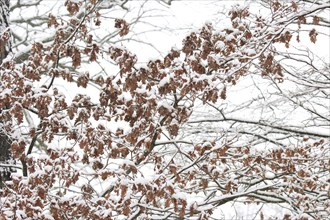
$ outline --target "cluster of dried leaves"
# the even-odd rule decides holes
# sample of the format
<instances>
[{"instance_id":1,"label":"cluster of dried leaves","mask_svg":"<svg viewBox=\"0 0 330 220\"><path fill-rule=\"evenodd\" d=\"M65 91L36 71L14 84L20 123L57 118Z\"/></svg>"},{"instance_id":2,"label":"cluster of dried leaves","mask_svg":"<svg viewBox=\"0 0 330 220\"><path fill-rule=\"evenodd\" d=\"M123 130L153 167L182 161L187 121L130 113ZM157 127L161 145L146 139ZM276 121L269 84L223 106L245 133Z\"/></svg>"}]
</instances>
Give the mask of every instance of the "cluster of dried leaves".
<instances>
[{"instance_id":1,"label":"cluster of dried leaves","mask_svg":"<svg viewBox=\"0 0 330 220\"><path fill-rule=\"evenodd\" d=\"M1 191L1 218L66 219L82 218L105 219L116 218L121 215L131 218L151 219L156 217L173 218L187 218L195 216L202 220L210 217L216 208L228 202L243 198L245 203L264 203L286 204L293 217L303 212L320 219L329 214L329 161L321 157L330 143L322 139L310 144L285 148L279 147L263 151L252 152L249 146L233 147L230 143L222 144L218 141L199 143L180 143L173 140L183 131L182 127L187 124L197 101L204 103L216 103L227 98L227 90L248 75L252 65L261 66L260 75L283 81L284 76L281 65L276 59L275 44L283 44L289 49L292 34L286 27L296 21L300 26L306 22L306 18L312 16L315 25L320 19L313 13L325 9L321 7L311 12L293 2L284 6L276 0L271 7L276 12L281 12L282 21L273 28L266 28L275 24L277 20L268 23L260 17L252 17L248 8L234 7L230 13L232 27L217 31L209 22L197 32L190 33L183 41L182 49L173 49L162 59L150 61L145 67L136 68L137 57L124 48L113 45L108 49L96 44L88 28L90 23L100 25L100 14L96 11L98 0L90 1L87 5L68 0L66 6L73 19L66 21L53 15L49 17L49 28L57 28L54 42L47 46L37 42L33 43L29 60L20 66L9 60L1 65L1 95L0 100L2 129L13 138L12 151L15 158L27 166L28 177L13 173L12 180ZM106 55L119 65L120 75L94 78L87 72L78 74L63 68L58 64L64 59L71 59L73 69L79 69L85 56L91 62ZM99 100L93 100L87 94L76 94L71 101L54 85L54 81L60 79L86 89L90 83L100 85ZM38 123L26 133L19 130L26 122L25 111L36 114ZM129 24L122 19L116 19L115 26L123 37L129 30ZM36 139L50 146L39 156L33 156ZM214 191L199 202L192 202L187 197ZM169 159L166 149L169 144L177 151ZM314 28L309 34L311 41L315 44L317 33ZM81 7L85 7L86 13L77 20ZM49 77L48 84L39 85L43 77ZM65 140L56 146L56 137L61 137ZM153 173L149 178L146 172L146 167ZM177 159L176 154L181 155L181 160ZM111 122L120 123L123 127Z\"/></svg>"}]
</instances>

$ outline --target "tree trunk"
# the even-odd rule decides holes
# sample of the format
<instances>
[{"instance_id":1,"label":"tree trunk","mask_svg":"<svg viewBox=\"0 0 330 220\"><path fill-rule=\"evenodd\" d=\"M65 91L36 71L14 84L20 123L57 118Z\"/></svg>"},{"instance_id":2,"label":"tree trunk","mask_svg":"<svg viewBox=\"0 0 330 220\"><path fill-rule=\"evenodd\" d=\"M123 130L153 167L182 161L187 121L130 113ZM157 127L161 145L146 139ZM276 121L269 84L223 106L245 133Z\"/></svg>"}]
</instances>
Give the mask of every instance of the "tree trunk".
<instances>
[{"instance_id":1,"label":"tree trunk","mask_svg":"<svg viewBox=\"0 0 330 220\"><path fill-rule=\"evenodd\" d=\"M10 46L9 39L6 40L6 36L4 35L8 35L9 27L9 0L0 0L0 64L1 64L3 60L7 55L9 50L10 50Z\"/></svg>"},{"instance_id":2,"label":"tree trunk","mask_svg":"<svg viewBox=\"0 0 330 220\"><path fill-rule=\"evenodd\" d=\"M5 181L10 180L11 173L14 170L8 165L13 164L13 159L11 153L11 141L9 137L4 133L2 123L0 120L0 188L2 188ZM0 66L10 50L9 29L9 0L0 0ZM0 109L1 114L2 109Z\"/></svg>"}]
</instances>

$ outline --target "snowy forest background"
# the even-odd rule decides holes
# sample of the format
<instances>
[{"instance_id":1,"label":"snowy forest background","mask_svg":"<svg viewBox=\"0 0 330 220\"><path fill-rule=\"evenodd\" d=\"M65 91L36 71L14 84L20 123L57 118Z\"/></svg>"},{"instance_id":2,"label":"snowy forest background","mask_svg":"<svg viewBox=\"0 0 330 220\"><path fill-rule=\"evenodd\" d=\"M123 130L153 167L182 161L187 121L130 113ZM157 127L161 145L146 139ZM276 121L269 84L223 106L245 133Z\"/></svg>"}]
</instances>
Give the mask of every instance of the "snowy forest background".
<instances>
[{"instance_id":1,"label":"snowy forest background","mask_svg":"<svg viewBox=\"0 0 330 220\"><path fill-rule=\"evenodd\" d=\"M330 40L330 2L326 0L261 1L197 1L163 0L152 1L104 0L0 0L0 198L0 219L326 219L330 212Z\"/></svg>"}]
</instances>

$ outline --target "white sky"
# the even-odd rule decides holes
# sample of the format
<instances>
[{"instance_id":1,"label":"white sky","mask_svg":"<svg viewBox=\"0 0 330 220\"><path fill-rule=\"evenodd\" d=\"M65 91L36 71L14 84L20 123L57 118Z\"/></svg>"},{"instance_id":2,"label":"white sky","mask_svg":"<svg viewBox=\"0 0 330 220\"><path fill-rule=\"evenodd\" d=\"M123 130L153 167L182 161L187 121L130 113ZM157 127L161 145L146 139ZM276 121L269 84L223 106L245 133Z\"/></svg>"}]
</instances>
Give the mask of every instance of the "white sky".
<instances>
[{"instance_id":1,"label":"white sky","mask_svg":"<svg viewBox=\"0 0 330 220\"><path fill-rule=\"evenodd\" d=\"M183 0L185 1L173 1L171 6L165 6L155 1L148 2L147 6L155 10L159 10L159 14L164 15L156 18L150 19L152 24L157 25L165 29L163 31L153 32L141 36L141 39L146 41L156 46L159 51L165 53L173 47L181 48L181 44L184 37L193 30L197 30L203 26L206 22L210 21L217 26L221 25L222 20L226 17L221 13L226 11L234 4L244 4L245 1L197 0L189 1ZM127 44L127 47L139 57L139 61L146 61L152 58L160 57L156 50L149 48L144 48L141 51L141 45L131 44ZM139 4L143 1L136 1L131 4Z\"/></svg>"},{"instance_id":2,"label":"white sky","mask_svg":"<svg viewBox=\"0 0 330 220\"><path fill-rule=\"evenodd\" d=\"M232 1L210 0L185 0L173 1L170 6L151 0L146 3L145 8L149 8L153 10L152 14L158 16L148 19L149 23L164 29L160 31L150 32L138 36L140 39L153 45L164 55L173 47L181 48L182 39L191 31L200 29L206 22L211 22L217 28L231 25L227 17L230 7L237 4L244 5L250 5L250 11L263 13L259 9L255 7L254 1ZM297 44L295 41L295 35L291 42L296 46L303 47L307 46L313 51L325 59L329 59L330 53L330 43L327 36L320 34L318 35L316 44L312 44L309 39L308 32L304 32L300 35L301 43ZM159 58L159 53L150 47L141 45L134 42L124 43L125 47L126 46L139 57L139 62L146 62L151 59ZM129 3L128 5L134 15L134 10L139 10L136 6L141 5L144 1L137 0ZM137 30L151 30L150 26L146 25L140 25ZM321 31L330 34L330 29Z\"/></svg>"}]
</instances>

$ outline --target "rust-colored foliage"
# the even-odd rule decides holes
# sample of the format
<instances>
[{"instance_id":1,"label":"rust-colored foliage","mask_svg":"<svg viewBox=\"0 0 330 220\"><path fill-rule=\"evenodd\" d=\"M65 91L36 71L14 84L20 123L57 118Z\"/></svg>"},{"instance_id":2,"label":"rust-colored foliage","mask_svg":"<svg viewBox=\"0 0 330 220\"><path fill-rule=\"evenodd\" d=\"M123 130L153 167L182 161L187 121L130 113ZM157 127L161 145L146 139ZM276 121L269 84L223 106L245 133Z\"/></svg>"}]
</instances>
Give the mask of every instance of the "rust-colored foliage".
<instances>
[{"instance_id":1,"label":"rust-colored foliage","mask_svg":"<svg viewBox=\"0 0 330 220\"><path fill-rule=\"evenodd\" d=\"M116 19L115 22L115 28L118 28L120 30L119 33L120 36L124 36L128 34L129 32L129 26L127 22L123 19Z\"/></svg>"},{"instance_id":2,"label":"rust-colored foliage","mask_svg":"<svg viewBox=\"0 0 330 220\"><path fill-rule=\"evenodd\" d=\"M231 26L219 29L209 22L183 39L181 48L172 50L163 58L149 61L144 67L137 67L138 58L124 47L114 44L109 46L99 45L90 28L94 25L99 26L102 18L96 7L100 2L95 0L85 1L66 0L65 5L71 17L66 21L49 14L48 27L55 30L54 40L47 44L33 41L28 59L22 65L8 60L1 65L0 121L3 125L3 130L12 135L12 154L29 176L16 175L1 191L1 219L19 218L42 219L52 218L57 219L114 219L118 218L145 219L162 216L177 219L195 218L208 219L217 208L226 203L238 200L247 203L263 203L284 204L292 214L282 216L285 220L304 212L316 218L324 218L329 210L329 171L330 160L320 155L328 152L329 142L324 134L285 126L278 126L281 122L265 123L266 119L275 117L281 109L272 109L271 103L260 108L260 112L271 109L271 114L266 114L254 121L242 111L274 94L281 94L282 90L277 91L289 76L281 59L290 57L276 49L277 45L283 45L289 50L293 32L286 27L291 23L306 24L306 18L312 18L314 26L320 23L320 18L315 15L321 8L310 11L297 2L284 3L275 0L270 3L271 19L253 15L247 7L234 6L229 14ZM233 100L231 94L232 88L239 88L240 81L257 76L261 82L270 83L259 98L247 93L251 100L234 109L224 110L217 106L228 106ZM92 75L92 70L85 71L83 66L106 58L117 65L119 74ZM306 91L281 97L289 98L295 108L302 107L312 113L314 108L307 104L293 101ZM124 19L115 19L114 24L122 37L129 33L129 25ZM309 81L298 75L295 79L304 85L320 81L317 77ZM63 81L75 94L67 95L60 92ZM308 32L311 42L316 43L316 28ZM307 127L322 119L313 117L310 122L305 122ZM36 115L36 124L30 123L30 114ZM60 62L70 62L70 68L63 68ZM314 92L323 87L316 86L305 93ZM92 85L97 88L97 94L90 93ZM260 91L259 84L254 82L254 90ZM231 117L232 112L239 114L240 118ZM260 212L260 218L264 219L267 213ZM319 71L314 69L307 73L312 75ZM281 98L271 102L285 103ZM209 109L216 109L216 117ZM287 140L286 145L282 144L283 139Z\"/></svg>"}]
</instances>

